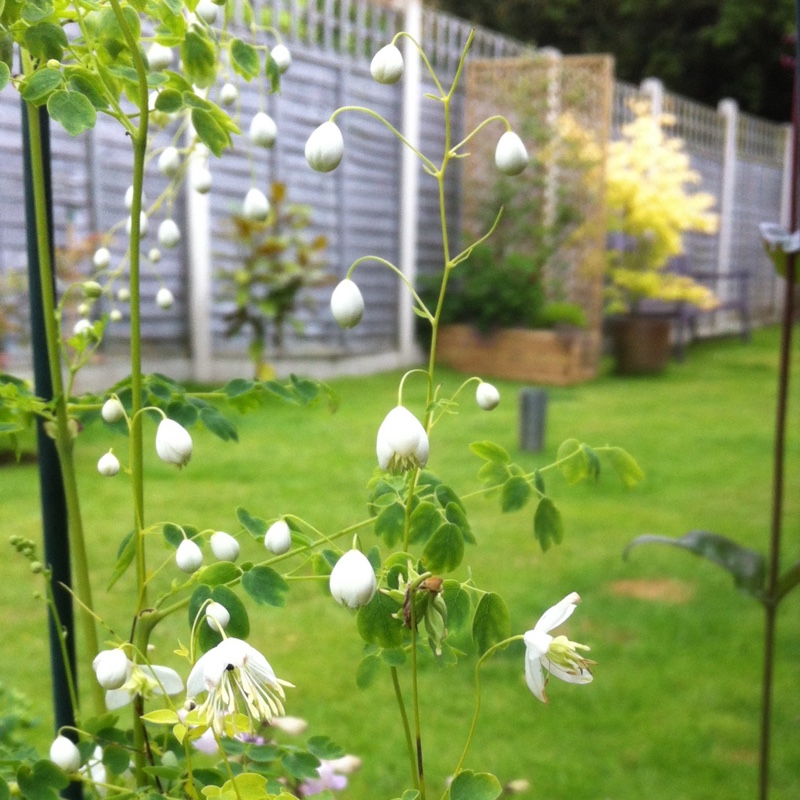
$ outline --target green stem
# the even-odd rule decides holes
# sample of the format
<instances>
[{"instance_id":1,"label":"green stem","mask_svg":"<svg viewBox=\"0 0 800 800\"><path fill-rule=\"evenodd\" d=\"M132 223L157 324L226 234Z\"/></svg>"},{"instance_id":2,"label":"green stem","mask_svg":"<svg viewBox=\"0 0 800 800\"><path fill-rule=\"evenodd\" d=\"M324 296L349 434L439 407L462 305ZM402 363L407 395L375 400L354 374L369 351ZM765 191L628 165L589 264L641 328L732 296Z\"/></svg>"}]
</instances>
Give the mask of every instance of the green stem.
<instances>
[{"instance_id":1,"label":"green stem","mask_svg":"<svg viewBox=\"0 0 800 800\"><path fill-rule=\"evenodd\" d=\"M420 794L420 800L426 800L423 753L422 747L418 677L418 635L413 592L412 590L410 597L411 623L412 684L412 699L414 718L414 729L416 749L416 766L418 777L417 787Z\"/></svg>"},{"instance_id":2,"label":"green stem","mask_svg":"<svg viewBox=\"0 0 800 800\"><path fill-rule=\"evenodd\" d=\"M399 711L401 716L408 754L409 756L412 781L416 789L419 789L419 780L416 763L415 752L411 731L403 697L399 681L399 676L397 668L393 666L390 670L394 689Z\"/></svg>"}]
</instances>

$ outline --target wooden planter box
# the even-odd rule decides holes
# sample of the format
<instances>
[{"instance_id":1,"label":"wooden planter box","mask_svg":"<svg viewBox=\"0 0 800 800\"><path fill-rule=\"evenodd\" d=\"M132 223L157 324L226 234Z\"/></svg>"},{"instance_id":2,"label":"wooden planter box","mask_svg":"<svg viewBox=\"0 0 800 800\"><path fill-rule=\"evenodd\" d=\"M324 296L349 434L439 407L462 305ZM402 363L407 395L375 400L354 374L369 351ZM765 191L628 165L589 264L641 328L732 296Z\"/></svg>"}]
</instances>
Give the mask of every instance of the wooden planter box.
<instances>
[{"instance_id":1,"label":"wooden planter box","mask_svg":"<svg viewBox=\"0 0 800 800\"><path fill-rule=\"evenodd\" d=\"M437 362L482 377L501 378L562 386L571 385L596 376L599 347L595 334L582 330L557 331L522 329L501 329L487 335L482 335L469 325L443 325L439 332L437 348Z\"/></svg>"}]
</instances>

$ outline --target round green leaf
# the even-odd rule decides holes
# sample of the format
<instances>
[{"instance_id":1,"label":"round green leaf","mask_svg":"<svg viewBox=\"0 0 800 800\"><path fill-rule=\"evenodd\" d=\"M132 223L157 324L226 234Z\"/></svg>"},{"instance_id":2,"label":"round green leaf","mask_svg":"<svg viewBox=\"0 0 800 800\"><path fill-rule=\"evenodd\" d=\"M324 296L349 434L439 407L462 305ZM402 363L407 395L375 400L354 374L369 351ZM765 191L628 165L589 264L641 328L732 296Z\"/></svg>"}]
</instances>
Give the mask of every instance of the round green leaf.
<instances>
[{"instance_id":1,"label":"round green leaf","mask_svg":"<svg viewBox=\"0 0 800 800\"><path fill-rule=\"evenodd\" d=\"M265 565L257 565L250 570L242 577L242 586L250 597L258 603L278 607L285 606L285 595L289 588L288 584L279 573Z\"/></svg>"},{"instance_id":2,"label":"round green leaf","mask_svg":"<svg viewBox=\"0 0 800 800\"><path fill-rule=\"evenodd\" d=\"M35 57L44 60L55 59L60 61L68 43L66 34L60 25L46 22L42 22L29 27L25 32L23 38L25 48Z\"/></svg>"},{"instance_id":3,"label":"round green leaf","mask_svg":"<svg viewBox=\"0 0 800 800\"><path fill-rule=\"evenodd\" d=\"M403 630L402 623L392 615L398 611L399 605L385 594L378 592L370 603L359 610L357 617L357 629L363 640L369 644L374 644L386 648L392 648L401 646L403 641Z\"/></svg>"},{"instance_id":4,"label":"round green leaf","mask_svg":"<svg viewBox=\"0 0 800 800\"><path fill-rule=\"evenodd\" d=\"M426 546L422 557L427 569L434 573L450 572L460 565L464 554L464 538L459 527L451 523L445 523L438 528Z\"/></svg>"},{"instance_id":5,"label":"round green leaf","mask_svg":"<svg viewBox=\"0 0 800 800\"><path fill-rule=\"evenodd\" d=\"M500 595L493 593L487 593L481 599L476 610L473 622L473 638L480 654L484 653L496 644L510 636L510 618L507 606Z\"/></svg>"},{"instance_id":6,"label":"round green leaf","mask_svg":"<svg viewBox=\"0 0 800 800\"><path fill-rule=\"evenodd\" d=\"M45 67L36 71L27 79L23 82L21 93L24 100L38 106L47 101L51 94L62 86L63 82L63 76L60 70Z\"/></svg>"},{"instance_id":7,"label":"round green leaf","mask_svg":"<svg viewBox=\"0 0 800 800\"><path fill-rule=\"evenodd\" d=\"M81 93L59 90L52 94L47 102L48 113L53 119L59 122L70 135L75 136L93 127L96 121L96 110L87 97Z\"/></svg>"},{"instance_id":8,"label":"round green leaf","mask_svg":"<svg viewBox=\"0 0 800 800\"><path fill-rule=\"evenodd\" d=\"M502 786L496 777L489 773L476 773L468 770L459 773L454 779L450 788L450 800L496 800L503 792Z\"/></svg>"}]
</instances>

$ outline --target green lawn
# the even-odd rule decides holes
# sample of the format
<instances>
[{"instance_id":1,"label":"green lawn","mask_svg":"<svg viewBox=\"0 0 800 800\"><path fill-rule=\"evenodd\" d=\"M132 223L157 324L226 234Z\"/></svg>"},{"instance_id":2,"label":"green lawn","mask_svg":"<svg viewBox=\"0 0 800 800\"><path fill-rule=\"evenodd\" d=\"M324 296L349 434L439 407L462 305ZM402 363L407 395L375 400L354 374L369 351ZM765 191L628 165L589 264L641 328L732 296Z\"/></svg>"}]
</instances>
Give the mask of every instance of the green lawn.
<instances>
[{"instance_id":1,"label":"green lawn","mask_svg":"<svg viewBox=\"0 0 800 800\"><path fill-rule=\"evenodd\" d=\"M647 479L630 492L605 472L597 485L570 487L558 476L547 481L567 525L563 544L543 554L532 535L531 510L501 516L494 498L469 501L470 518L480 545L467 553L464 564L481 587L501 592L509 604L515 633L531 627L543 610L574 589L584 600L568 626L571 638L590 644L597 665L592 686L571 686L552 680L549 707L538 703L524 685L521 647L511 647L483 670L484 702L481 723L467 766L496 773L501 779L528 778L536 800L642 800L742 800L755 797L760 696L762 614L755 602L733 591L731 579L719 569L672 548L639 549L626 563L620 556L625 543L640 533L681 534L696 527L725 533L754 548L767 549L778 334L771 330L758 332L749 346L733 340L696 345L683 365L673 364L658 378L628 380L607 375L580 387L550 390L546 453L537 456L517 450L517 383L497 382L504 399L496 412L481 412L469 401L434 430L429 468L463 493L477 487L478 460L468 452L469 442L491 438L511 451L513 460L529 468L549 462L564 438L623 446L639 460ZM398 373L332 382L342 401L338 413L273 404L264 413L239 419L241 444L223 444L208 434L196 433L193 462L180 473L148 455L147 518L238 532L237 505L265 518L291 512L330 532L365 517L365 485L374 471L374 438L379 423L396 401ZM325 597L316 585L294 583L285 609L252 609L253 643L267 655L278 675L292 681L286 711L309 719L312 733L326 733L365 761L345 796L358 800L397 797L406 783L408 767L388 674L365 692L355 688L354 671L362 649L350 614ZM125 443L96 424L81 434L77 450L97 605L115 630L127 631L128 580L105 592L119 539L130 529L129 487L124 477L101 478L94 469L98 457L113 443L123 454ZM9 548L0 560L0 610L3 628L0 680L28 694L39 716L38 743L50 740L48 663L43 609L27 567ZM800 777L800 592L783 604L779 621L774 738L774 800L797 799ZM472 667L446 672L429 663L422 671L427 778L434 797L458 758L472 714ZM14 466L1 469L0 527L6 533L38 537L39 510L35 466ZM800 402L794 397L790 413L784 564L800 560ZM174 664L175 637L188 638L185 619L157 633L158 662ZM412 377L407 383L406 400L419 412L423 387ZM452 390L462 377L444 370L439 377ZM242 557L259 558L255 544ZM156 539L150 552L167 554Z\"/></svg>"}]
</instances>

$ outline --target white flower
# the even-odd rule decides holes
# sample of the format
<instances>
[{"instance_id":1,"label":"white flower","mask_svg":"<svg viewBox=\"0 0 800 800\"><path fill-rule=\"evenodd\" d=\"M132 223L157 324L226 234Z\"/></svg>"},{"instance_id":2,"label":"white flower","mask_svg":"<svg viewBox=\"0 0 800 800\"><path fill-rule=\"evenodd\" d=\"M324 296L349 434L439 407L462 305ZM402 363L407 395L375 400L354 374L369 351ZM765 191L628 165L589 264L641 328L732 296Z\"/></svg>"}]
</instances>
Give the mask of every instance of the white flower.
<instances>
[{"instance_id":1,"label":"white flower","mask_svg":"<svg viewBox=\"0 0 800 800\"><path fill-rule=\"evenodd\" d=\"M170 289L166 287L161 287L157 292L155 300L158 307L164 310L170 309L174 303L174 296Z\"/></svg>"},{"instance_id":2,"label":"white flower","mask_svg":"<svg viewBox=\"0 0 800 800\"><path fill-rule=\"evenodd\" d=\"M140 236L145 237L148 230L148 218L145 212L141 210L140 215ZM132 231L132 223L133 221L131 216L129 216L126 221L126 232L129 236Z\"/></svg>"},{"instance_id":3,"label":"white flower","mask_svg":"<svg viewBox=\"0 0 800 800\"><path fill-rule=\"evenodd\" d=\"M254 116L249 127L249 138L255 145L266 148L272 147L276 140L278 132L276 124L272 118L267 114L263 112L258 112Z\"/></svg>"},{"instance_id":4,"label":"white flower","mask_svg":"<svg viewBox=\"0 0 800 800\"><path fill-rule=\"evenodd\" d=\"M127 680L120 688L107 691L105 697L106 706L108 710L114 710L122 707L130 703L133 697L140 693L145 699L155 695L166 694L170 696L180 694L184 688L182 679L175 670L164 666L131 664L130 674Z\"/></svg>"},{"instance_id":5,"label":"white flower","mask_svg":"<svg viewBox=\"0 0 800 800\"><path fill-rule=\"evenodd\" d=\"M211 25L216 21L218 14L218 6L211 0L200 0L195 9L195 13L205 22L209 25Z\"/></svg>"},{"instance_id":6,"label":"white flower","mask_svg":"<svg viewBox=\"0 0 800 800\"><path fill-rule=\"evenodd\" d=\"M308 725L307 721L301 718L292 716L285 716L272 719L271 726L289 735L300 735L308 729Z\"/></svg>"},{"instance_id":7,"label":"white flower","mask_svg":"<svg viewBox=\"0 0 800 800\"><path fill-rule=\"evenodd\" d=\"M126 287L121 287L117 292L117 300L120 302L128 302L130 298L130 290Z\"/></svg>"},{"instance_id":8,"label":"white flower","mask_svg":"<svg viewBox=\"0 0 800 800\"><path fill-rule=\"evenodd\" d=\"M279 73L283 74L288 70L291 65L292 61L291 53L285 45L281 43L275 46L272 50L270 54L277 66Z\"/></svg>"},{"instance_id":9,"label":"white flower","mask_svg":"<svg viewBox=\"0 0 800 800\"><path fill-rule=\"evenodd\" d=\"M233 84L229 82L223 85L220 91L220 101L223 105L228 106L236 102L238 95L238 88Z\"/></svg>"},{"instance_id":10,"label":"white flower","mask_svg":"<svg viewBox=\"0 0 800 800\"><path fill-rule=\"evenodd\" d=\"M209 192L212 187L213 181L212 175L209 169L203 167L194 172L192 178L192 187L197 193L205 194Z\"/></svg>"},{"instance_id":11,"label":"white flower","mask_svg":"<svg viewBox=\"0 0 800 800\"><path fill-rule=\"evenodd\" d=\"M370 65L370 69L372 76L378 83L385 84L393 84L399 81L403 74L404 63L402 55L399 49L393 44L387 44L376 53L373 58Z\"/></svg>"},{"instance_id":12,"label":"white flower","mask_svg":"<svg viewBox=\"0 0 800 800\"><path fill-rule=\"evenodd\" d=\"M82 316L86 316L90 313L91 309L90 305L87 303L82 303L78 305L77 310L78 314Z\"/></svg>"},{"instance_id":13,"label":"white flower","mask_svg":"<svg viewBox=\"0 0 800 800\"><path fill-rule=\"evenodd\" d=\"M226 608L221 604L217 602L210 602L205 610L207 624L215 631L225 630L230 622L230 614Z\"/></svg>"},{"instance_id":14,"label":"white flower","mask_svg":"<svg viewBox=\"0 0 800 800\"><path fill-rule=\"evenodd\" d=\"M281 519L271 525L267 531L264 538L264 545L267 550L276 555L281 555L289 551L292 545L291 532L289 527L285 520Z\"/></svg>"},{"instance_id":15,"label":"white flower","mask_svg":"<svg viewBox=\"0 0 800 800\"><path fill-rule=\"evenodd\" d=\"M177 149L173 146L168 146L161 153L158 160L158 168L161 173L167 177L174 177L180 169L181 161L180 155Z\"/></svg>"},{"instance_id":16,"label":"white flower","mask_svg":"<svg viewBox=\"0 0 800 800\"><path fill-rule=\"evenodd\" d=\"M476 390L476 402L481 409L489 411L497 407L500 401L500 395L496 387L491 384L484 382L480 382Z\"/></svg>"},{"instance_id":17,"label":"white flower","mask_svg":"<svg viewBox=\"0 0 800 800\"><path fill-rule=\"evenodd\" d=\"M172 63L173 57L172 49L155 41L147 50L147 59L149 68L154 71L158 71L166 69Z\"/></svg>"},{"instance_id":18,"label":"white flower","mask_svg":"<svg viewBox=\"0 0 800 800\"><path fill-rule=\"evenodd\" d=\"M240 546L238 541L232 536L226 532L222 531L216 531L210 538L210 543L211 549L215 557L221 561L234 561L238 558L240 551Z\"/></svg>"},{"instance_id":19,"label":"white flower","mask_svg":"<svg viewBox=\"0 0 800 800\"><path fill-rule=\"evenodd\" d=\"M203 560L202 552L196 542L188 539L184 539L177 548L175 559L176 559L176 564L180 570L189 574L196 572L202 564Z\"/></svg>"},{"instance_id":20,"label":"white flower","mask_svg":"<svg viewBox=\"0 0 800 800\"><path fill-rule=\"evenodd\" d=\"M573 592L545 612L538 621L533 629L523 634L526 647L525 662L525 676L528 687L535 696L544 703L548 702L545 692L546 681L545 671L569 683L586 684L592 681L590 666L594 663L580 656L577 650L589 650L587 646L570 641L563 635L552 637L548 632L565 622L571 615L580 599L579 595Z\"/></svg>"},{"instance_id":21,"label":"white flower","mask_svg":"<svg viewBox=\"0 0 800 800\"><path fill-rule=\"evenodd\" d=\"M163 247L174 248L180 240L181 236L180 229L173 219L165 219L160 224L158 232L158 241Z\"/></svg>"},{"instance_id":22,"label":"white flower","mask_svg":"<svg viewBox=\"0 0 800 800\"><path fill-rule=\"evenodd\" d=\"M52 743L49 752L49 758L53 763L67 773L71 773L75 772L79 769L81 762L81 758L80 753L76 745L69 739L62 735L58 735Z\"/></svg>"},{"instance_id":23,"label":"white flower","mask_svg":"<svg viewBox=\"0 0 800 800\"><path fill-rule=\"evenodd\" d=\"M149 260L154 263L158 263L161 259L161 251L157 248L154 247L149 250L148 256Z\"/></svg>"},{"instance_id":24,"label":"white flower","mask_svg":"<svg viewBox=\"0 0 800 800\"><path fill-rule=\"evenodd\" d=\"M103 763L103 751L100 746L96 746L93 751L92 755L80 770L81 774L94 784L94 788L99 797L106 797L107 793L107 789L104 785L107 780L107 775L105 767Z\"/></svg>"},{"instance_id":25,"label":"white flower","mask_svg":"<svg viewBox=\"0 0 800 800\"><path fill-rule=\"evenodd\" d=\"M428 437L422 425L412 413L402 406L397 406L389 412L378 430L376 448L378 463L381 469L396 473L403 472L417 466L423 469L427 462L429 453L429 444Z\"/></svg>"},{"instance_id":26,"label":"white flower","mask_svg":"<svg viewBox=\"0 0 800 800\"><path fill-rule=\"evenodd\" d=\"M120 322L123 318L122 312L118 309L112 309L109 313L109 320L112 322Z\"/></svg>"},{"instance_id":27,"label":"white flower","mask_svg":"<svg viewBox=\"0 0 800 800\"><path fill-rule=\"evenodd\" d=\"M101 410L101 415L104 420L109 423L114 423L122 419L125 415L124 408L120 401L115 396L105 401Z\"/></svg>"},{"instance_id":28,"label":"white flower","mask_svg":"<svg viewBox=\"0 0 800 800\"><path fill-rule=\"evenodd\" d=\"M95 252L93 256L93 264L96 269L104 269L109 266L111 257L110 251L105 247L100 247Z\"/></svg>"},{"instance_id":29,"label":"white flower","mask_svg":"<svg viewBox=\"0 0 800 800\"><path fill-rule=\"evenodd\" d=\"M110 477L118 474L120 467L120 463L116 456L110 451L99 458L97 466L98 471L102 476Z\"/></svg>"},{"instance_id":30,"label":"white flower","mask_svg":"<svg viewBox=\"0 0 800 800\"><path fill-rule=\"evenodd\" d=\"M331 594L338 603L352 609L356 609L368 604L372 600L377 588L377 583L373 568L368 559L358 549L352 549L346 553L338 560L331 573L329 583Z\"/></svg>"},{"instance_id":31,"label":"white flower","mask_svg":"<svg viewBox=\"0 0 800 800\"><path fill-rule=\"evenodd\" d=\"M158 426L155 444L157 454L162 461L182 467L189 463L192 453L192 440L189 432L178 423L169 419L163 419Z\"/></svg>"},{"instance_id":32,"label":"white flower","mask_svg":"<svg viewBox=\"0 0 800 800\"><path fill-rule=\"evenodd\" d=\"M91 321L83 317L76 322L73 328L73 335L78 336L86 335L87 336L93 333L93 325Z\"/></svg>"},{"instance_id":33,"label":"white flower","mask_svg":"<svg viewBox=\"0 0 800 800\"><path fill-rule=\"evenodd\" d=\"M342 160L344 144L341 132L337 125L332 120L323 123L314 130L307 141L305 147L305 156L308 163L314 170L327 173L335 169Z\"/></svg>"},{"instance_id":34,"label":"white flower","mask_svg":"<svg viewBox=\"0 0 800 800\"><path fill-rule=\"evenodd\" d=\"M132 670L132 664L123 650L119 648L104 650L97 654L92 663L98 682L103 689L112 690L121 688L131 676Z\"/></svg>"},{"instance_id":35,"label":"white flower","mask_svg":"<svg viewBox=\"0 0 800 800\"><path fill-rule=\"evenodd\" d=\"M248 191L243 204L243 213L246 218L252 221L258 222L262 222L266 220L269 214L270 208L269 202L262 191L254 187Z\"/></svg>"},{"instance_id":36,"label":"white flower","mask_svg":"<svg viewBox=\"0 0 800 800\"><path fill-rule=\"evenodd\" d=\"M196 710L197 716L220 735L226 735L226 719L230 716L242 712L249 718L253 731L263 722L270 723L273 717L284 715L283 702L285 698L283 687L292 685L277 678L271 666L263 655L247 643L237 638L227 638L200 658L193 667L187 681L187 698L193 699L204 692L208 693L206 699Z\"/></svg>"},{"instance_id":37,"label":"white flower","mask_svg":"<svg viewBox=\"0 0 800 800\"><path fill-rule=\"evenodd\" d=\"M126 209L129 211L132 209L134 189L133 185L131 185L127 188L124 199ZM147 206L147 197L144 192L142 192L141 201L142 206Z\"/></svg>"},{"instance_id":38,"label":"white flower","mask_svg":"<svg viewBox=\"0 0 800 800\"><path fill-rule=\"evenodd\" d=\"M335 772L344 775L348 775L353 774L361 768L362 764L362 760L356 756L351 754L347 754L339 758L330 760L328 762Z\"/></svg>"},{"instance_id":39,"label":"white flower","mask_svg":"<svg viewBox=\"0 0 800 800\"><path fill-rule=\"evenodd\" d=\"M364 302L363 297L357 285L351 279L343 279L335 288L332 294L330 303L332 314L339 325L343 328L354 328L362 318L364 310Z\"/></svg>"},{"instance_id":40,"label":"white flower","mask_svg":"<svg viewBox=\"0 0 800 800\"><path fill-rule=\"evenodd\" d=\"M498 142L495 153L495 162L499 171L508 176L514 176L520 174L528 164L528 154L522 141L516 133L507 130L501 137Z\"/></svg>"}]
</instances>

